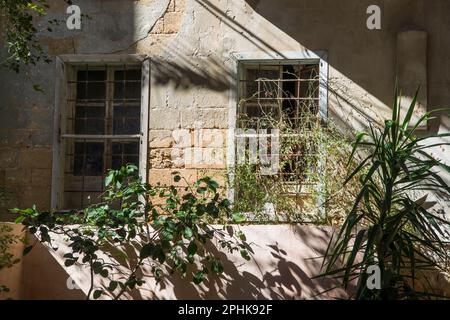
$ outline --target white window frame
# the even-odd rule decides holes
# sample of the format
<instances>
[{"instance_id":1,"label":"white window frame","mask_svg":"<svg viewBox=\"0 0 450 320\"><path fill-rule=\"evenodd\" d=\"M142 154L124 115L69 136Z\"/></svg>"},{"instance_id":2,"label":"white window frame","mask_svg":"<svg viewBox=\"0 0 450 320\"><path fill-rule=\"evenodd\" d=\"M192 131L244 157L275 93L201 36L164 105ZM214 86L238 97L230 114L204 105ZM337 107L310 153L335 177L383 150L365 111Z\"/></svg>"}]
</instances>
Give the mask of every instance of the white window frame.
<instances>
[{"instance_id":1,"label":"white window frame","mask_svg":"<svg viewBox=\"0 0 450 320\"><path fill-rule=\"evenodd\" d=\"M81 65L97 66L112 65L141 65L141 108L140 121L141 119L139 162L139 174L143 181L147 181L148 173L148 150L149 110L150 84L150 60L148 56L135 54L125 55L121 55L109 54L105 55L89 54L72 54L68 55L61 55L56 58L55 89L55 103L53 119L53 150L52 173L51 200L51 206L52 210L56 210L61 209L64 195L64 179L63 175L64 165L64 149L63 136L68 136L66 129L66 114L68 107L67 101L68 87L68 82L72 77L71 73L74 66Z\"/></svg>"},{"instance_id":2,"label":"white window frame","mask_svg":"<svg viewBox=\"0 0 450 320\"><path fill-rule=\"evenodd\" d=\"M329 72L328 55L328 51L316 51L304 50L304 51L258 52L244 52L231 54L232 68L235 72L235 76L231 81L230 87L229 110L229 116L228 123L229 127L227 141L227 167L230 184L232 186L234 181L236 156L235 153L235 138L239 97L239 82L243 68L241 66L247 64L296 64L300 63L309 64L319 64L319 115L325 122L328 117L328 76ZM318 208L321 215L325 215L325 200L323 197L318 199ZM228 191L228 198L233 202L235 198L235 190L231 186ZM323 182L319 182L318 187L320 189L324 188ZM319 167L323 164L320 160Z\"/></svg>"}]
</instances>

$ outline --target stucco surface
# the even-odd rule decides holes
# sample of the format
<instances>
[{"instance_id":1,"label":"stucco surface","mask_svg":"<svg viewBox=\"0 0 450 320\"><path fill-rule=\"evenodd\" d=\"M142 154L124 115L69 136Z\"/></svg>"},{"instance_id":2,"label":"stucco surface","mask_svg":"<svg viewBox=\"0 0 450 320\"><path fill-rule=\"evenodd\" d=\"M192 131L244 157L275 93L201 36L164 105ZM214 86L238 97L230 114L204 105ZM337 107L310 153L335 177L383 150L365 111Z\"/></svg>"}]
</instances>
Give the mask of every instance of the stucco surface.
<instances>
[{"instance_id":1,"label":"stucco surface","mask_svg":"<svg viewBox=\"0 0 450 320\"><path fill-rule=\"evenodd\" d=\"M310 278L319 274L322 261L320 257L324 254L330 237L331 229L310 226L290 225L261 225L259 226L242 226L238 228L246 234L251 250L251 260L247 262L238 253L232 254L225 253L212 242L209 246L209 251L220 257L224 264L224 273L218 277L210 277L201 285L197 285L176 275L167 275L160 282L156 282L148 267L144 267L144 279L146 283L139 289L125 294L122 299L328 299L346 296L342 289L336 289L324 294L319 294L337 284L333 281ZM59 250L46 249L38 243L36 247L23 263L24 274L21 287L22 297L29 299L79 299L88 292L90 283L89 270L76 264L65 268L63 255L69 251L63 239L57 236L52 236L54 240L51 246ZM83 291L67 289L68 274ZM100 287L108 284L96 279L95 286ZM105 254L103 258L108 262L117 263ZM37 240L32 236L33 243ZM109 299L106 295L102 299Z\"/></svg>"}]
</instances>

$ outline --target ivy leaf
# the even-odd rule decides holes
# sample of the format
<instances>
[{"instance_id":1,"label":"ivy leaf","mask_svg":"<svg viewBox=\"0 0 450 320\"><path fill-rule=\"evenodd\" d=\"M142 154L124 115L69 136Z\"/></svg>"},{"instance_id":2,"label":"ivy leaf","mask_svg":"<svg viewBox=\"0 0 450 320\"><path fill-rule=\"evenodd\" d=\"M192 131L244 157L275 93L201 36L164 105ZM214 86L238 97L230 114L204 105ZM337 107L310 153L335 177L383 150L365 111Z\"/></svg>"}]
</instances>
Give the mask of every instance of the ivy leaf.
<instances>
[{"instance_id":1,"label":"ivy leaf","mask_svg":"<svg viewBox=\"0 0 450 320\"><path fill-rule=\"evenodd\" d=\"M44 242L51 242L51 241L50 237L48 233L45 233L41 234L41 241Z\"/></svg>"},{"instance_id":2,"label":"ivy leaf","mask_svg":"<svg viewBox=\"0 0 450 320\"><path fill-rule=\"evenodd\" d=\"M231 206L231 202L227 199L223 199L220 203L219 206L223 208L229 208Z\"/></svg>"},{"instance_id":3,"label":"ivy leaf","mask_svg":"<svg viewBox=\"0 0 450 320\"><path fill-rule=\"evenodd\" d=\"M246 241L246 237L245 234L241 231L239 231L235 234L238 236L241 241Z\"/></svg>"},{"instance_id":4,"label":"ivy leaf","mask_svg":"<svg viewBox=\"0 0 450 320\"><path fill-rule=\"evenodd\" d=\"M198 187L196 191L198 192L196 193L203 194L207 191L207 188L203 187Z\"/></svg>"},{"instance_id":5,"label":"ivy leaf","mask_svg":"<svg viewBox=\"0 0 450 320\"><path fill-rule=\"evenodd\" d=\"M206 212L207 210L208 214L215 218L217 218L219 213L219 209L213 202L209 202L206 207Z\"/></svg>"},{"instance_id":6,"label":"ivy leaf","mask_svg":"<svg viewBox=\"0 0 450 320\"><path fill-rule=\"evenodd\" d=\"M156 280L160 280L162 276L163 273L161 269L159 268L155 268L154 271L154 273Z\"/></svg>"}]
</instances>

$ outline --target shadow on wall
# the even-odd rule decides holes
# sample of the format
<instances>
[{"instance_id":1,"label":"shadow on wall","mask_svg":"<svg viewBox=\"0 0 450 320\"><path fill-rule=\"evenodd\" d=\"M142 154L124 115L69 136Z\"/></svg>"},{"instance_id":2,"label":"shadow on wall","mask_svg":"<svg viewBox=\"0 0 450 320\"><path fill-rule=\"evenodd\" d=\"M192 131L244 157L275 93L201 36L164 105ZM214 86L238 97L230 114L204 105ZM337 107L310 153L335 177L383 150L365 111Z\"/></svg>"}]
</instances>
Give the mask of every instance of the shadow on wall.
<instances>
[{"instance_id":1,"label":"shadow on wall","mask_svg":"<svg viewBox=\"0 0 450 320\"><path fill-rule=\"evenodd\" d=\"M33 300L81 300L86 299L86 295L79 289L75 285L70 279L70 277L66 270L56 261L49 251L49 249L38 242L36 242L30 253L24 257L22 269L23 271L21 284L22 286L20 299ZM37 240L32 236L31 243Z\"/></svg>"},{"instance_id":2,"label":"shadow on wall","mask_svg":"<svg viewBox=\"0 0 450 320\"><path fill-rule=\"evenodd\" d=\"M358 1L348 0L338 1L328 0L317 2L313 0L282 0L278 1L262 0L245 0L256 12L302 45L311 50L328 50L330 67L359 86L372 97L390 107L393 100L393 91L397 69L396 54L397 33L406 30L426 30L429 36L428 51L428 110L449 106L450 94L447 89L450 82L450 74L443 70L450 70L450 62L447 57L450 47L448 24L448 17L450 13L450 6L447 0L426 1L422 0L377 1L381 9L381 30L369 30L365 24L369 16L366 12L368 7L374 4L372 0L362 0ZM342 101L351 106L369 121L375 120L354 101ZM444 119L437 119L430 124L430 130L437 131ZM346 96L339 96L339 92L330 92L330 96L337 93L336 99L346 100ZM344 124L347 119L341 119ZM197 0L205 2L208 0Z\"/></svg>"},{"instance_id":3,"label":"shadow on wall","mask_svg":"<svg viewBox=\"0 0 450 320\"><path fill-rule=\"evenodd\" d=\"M329 299L346 297L345 291L339 287L324 294L320 294L337 286L338 282L328 279L310 279L319 274L322 262L321 256L325 253L332 229L311 226L289 225L260 225L258 226L242 226L238 228L246 234L247 241L251 246L252 259L248 263L237 254L231 255L220 250L214 245L209 245L209 252L218 257L224 262L224 273L219 276L210 276L200 285L196 285L182 278L177 274L166 276L158 284L151 279L141 291L130 294L133 298L150 299L312 299Z\"/></svg>"},{"instance_id":4,"label":"shadow on wall","mask_svg":"<svg viewBox=\"0 0 450 320\"><path fill-rule=\"evenodd\" d=\"M194 284L176 274L165 276L160 282L156 282L150 272L144 271L145 284L139 289L125 294L123 299L285 299L323 299L346 298L345 292L341 287L320 295L323 292L336 286L335 280L310 279L319 274L322 261L321 257L325 252L331 232L331 228L296 225L261 225L233 227L243 230L252 249L252 260L247 262L237 254L226 254L214 245L209 246L210 252L224 261L224 273L219 276L209 277L200 285ZM79 290L68 290L66 283L69 273L86 294L89 281L89 271L75 266L63 267L63 250L51 253L39 244L25 261L25 274L23 291L27 299L47 299L56 297L60 299L82 299L86 296ZM57 239L54 244L63 249L62 239ZM128 261L120 261L121 265L126 265Z\"/></svg>"},{"instance_id":5,"label":"shadow on wall","mask_svg":"<svg viewBox=\"0 0 450 320\"><path fill-rule=\"evenodd\" d=\"M235 73L224 66L218 59L211 57L193 60L189 59L173 50L170 58L151 57L152 86L165 86L169 84L173 85L175 89L181 89L185 90L194 87L205 87L213 91L222 92L229 90L231 82L235 77Z\"/></svg>"}]
</instances>

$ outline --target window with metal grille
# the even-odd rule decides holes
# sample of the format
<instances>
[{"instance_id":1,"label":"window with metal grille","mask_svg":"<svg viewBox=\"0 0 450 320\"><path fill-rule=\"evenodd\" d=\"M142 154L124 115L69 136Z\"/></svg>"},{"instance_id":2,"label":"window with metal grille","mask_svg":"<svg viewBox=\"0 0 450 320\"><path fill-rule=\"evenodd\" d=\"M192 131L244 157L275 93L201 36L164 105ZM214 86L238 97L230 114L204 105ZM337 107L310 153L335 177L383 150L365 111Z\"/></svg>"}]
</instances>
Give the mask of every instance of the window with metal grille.
<instances>
[{"instance_id":1,"label":"window with metal grille","mask_svg":"<svg viewBox=\"0 0 450 320\"><path fill-rule=\"evenodd\" d=\"M309 195L316 182L308 178L308 173L315 169L317 163L314 159L318 146L310 142L307 136L311 128L320 124L319 104L320 84L319 62L301 61L294 63L283 62L275 63L269 61L261 63L246 62L240 64L239 75L239 103L237 111L236 127L243 130L238 131L244 136L251 128L254 132L263 129L279 129L280 135L279 139L280 143L279 154L280 163L278 173L272 176L259 177L255 180L262 185L267 184L267 190L276 185L282 192L293 197L303 197ZM261 175L256 164L253 170L255 175ZM239 180L235 196L240 197ZM299 204L303 201L298 199Z\"/></svg>"},{"instance_id":2,"label":"window with metal grille","mask_svg":"<svg viewBox=\"0 0 450 320\"><path fill-rule=\"evenodd\" d=\"M64 158L63 209L83 208L91 204L98 203L101 195L104 191L104 177L109 169L117 169L126 164L134 164L139 167L141 128L141 65L120 65L93 66L88 64L73 66L71 74L67 81L67 105L65 117L65 133L61 136L64 147Z\"/></svg>"}]
</instances>

